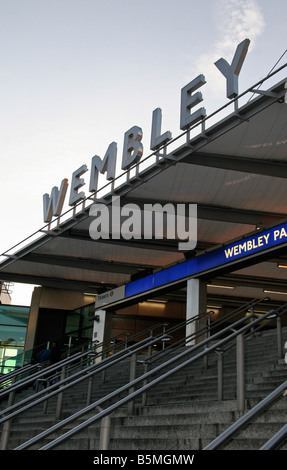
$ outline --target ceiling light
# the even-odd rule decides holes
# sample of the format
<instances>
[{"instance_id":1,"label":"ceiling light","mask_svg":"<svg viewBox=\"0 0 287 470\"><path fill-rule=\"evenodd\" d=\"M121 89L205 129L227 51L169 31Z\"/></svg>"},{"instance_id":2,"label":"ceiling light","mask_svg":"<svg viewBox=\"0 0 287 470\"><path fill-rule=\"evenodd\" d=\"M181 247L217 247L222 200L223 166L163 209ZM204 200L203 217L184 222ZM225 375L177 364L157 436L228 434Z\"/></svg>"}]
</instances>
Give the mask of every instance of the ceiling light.
<instances>
[{"instance_id":1,"label":"ceiling light","mask_svg":"<svg viewBox=\"0 0 287 470\"><path fill-rule=\"evenodd\" d=\"M212 284L208 284L207 287L217 288L228 289L235 289L235 286L219 285Z\"/></svg>"},{"instance_id":2,"label":"ceiling light","mask_svg":"<svg viewBox=\"0 0 287 470\"><path fill-rule=\"evenodd\" d=\"M287 264L278 263L277 267L280 268L287 268Z\"/></svg>"},{"instance_id":3,"label":"ceiling light","mask_svg":"<svg viewBox=\"0 0 287 470\"><path fill-rule=\"evenodd\" d=\"M277 294L283 295L287 295L287 292L280 291L276 291L264 289L265 294L266 293Z\"/></svg>"}]
</instances>

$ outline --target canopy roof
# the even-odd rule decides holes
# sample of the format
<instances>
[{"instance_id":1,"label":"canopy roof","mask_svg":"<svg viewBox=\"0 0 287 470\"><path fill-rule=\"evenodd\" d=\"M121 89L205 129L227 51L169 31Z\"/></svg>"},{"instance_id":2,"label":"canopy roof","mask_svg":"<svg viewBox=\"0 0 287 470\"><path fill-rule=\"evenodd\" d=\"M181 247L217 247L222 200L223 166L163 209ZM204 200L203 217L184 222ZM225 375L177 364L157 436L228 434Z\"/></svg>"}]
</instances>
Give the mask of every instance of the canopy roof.
<instances>
[{"instance_id":1,"label":"canopy roof","mask_svg":"<svg viewBox=\"0 0 287 470\"><path fill-rule=\"evenodd\" d=\"M287 218L286 188L287 168L287 107L285 101L285 79L264 93L258 94L240 107L236 99L232 104L234 110L224 118L207 128L207 122L186 133L176 140L157 153L153 154L150 159L137 165L134 172L129 172L124 182L102 196L103 201L110 203L113 194L121 195L121 204L136 203L141 207L147 203L197 204L197 255L208 249L254 231L258 228L278 223ZM95 293L110 289L127 282L133 277L183 261L188 254L178 250L178 240L114 239L96 241L90 237L89 228L93 218L89 214L89 207L93 202L89 197L85 202L85 207L81 206L65 220L59 218L54 225L46 227L24 245L4 254L0 265L1 279L6 280ZM262 263L222 276L220 282L237 288L231 294L240 297L258 297L263 294L263 287L287 291L286 270L277 268L279 259L271 259ZM210 294L217 294L216 288L209 287ZM287 253L281 256L281 262L287 261Z\"/></svg>"}]
</instances>

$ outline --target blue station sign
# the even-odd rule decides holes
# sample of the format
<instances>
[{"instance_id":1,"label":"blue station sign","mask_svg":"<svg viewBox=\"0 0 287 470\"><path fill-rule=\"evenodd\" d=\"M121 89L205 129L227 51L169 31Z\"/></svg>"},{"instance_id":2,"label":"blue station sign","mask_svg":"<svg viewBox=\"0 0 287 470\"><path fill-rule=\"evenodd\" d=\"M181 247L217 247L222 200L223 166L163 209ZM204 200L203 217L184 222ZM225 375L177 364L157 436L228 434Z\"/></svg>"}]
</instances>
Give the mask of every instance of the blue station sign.
<instances>
[{"instance_id":1,"label":"blue station sign","mask_svg":"<svg viewBox=\"0 0 287 470\"><path fill-rule=\"evenodd\" d=\"M209 270L222 267L240 260L246 259L251 256L257 254L261 254L267 250L281 245L287 242L287 223L273 227L267 230L258 232L254 234L220 247L205 253L197 257L162 270L144 278L133 281L129 283L125 286L125 298L156 289L186 278L199 275Z\"/></svg>"}]
</instances>

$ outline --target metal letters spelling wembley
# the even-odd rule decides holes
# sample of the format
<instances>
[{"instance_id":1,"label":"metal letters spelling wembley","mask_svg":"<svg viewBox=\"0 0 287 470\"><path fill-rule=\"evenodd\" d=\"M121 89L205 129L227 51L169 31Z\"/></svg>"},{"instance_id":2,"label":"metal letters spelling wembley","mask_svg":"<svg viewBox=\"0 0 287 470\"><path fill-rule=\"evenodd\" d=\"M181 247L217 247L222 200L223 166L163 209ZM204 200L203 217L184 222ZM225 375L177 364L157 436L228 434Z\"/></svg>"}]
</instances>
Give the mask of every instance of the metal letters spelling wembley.
<instances>
[{"instance_id":1,"label":"metal letters spelling wembley","mask_svg":"<svg viewBox=\"0 0 287 470\"><path fill-rule=\"evenodd\" d=\"M195 91L206 83L204 75L199 75L185 86L181 89L180 118L180 129L184 131L189 129L192 126L206 117L206 109L202 107L191 113L193 108L203 100L201 93ZM214 63L226 79L226 90L227 98L234 99L238 94L238 78L250 43L250 39L246 39L238 45L231 64L222 58ZM110 181L115 178L117 154L117 146L116 142L112 142L109 146L103 159L96 155L92 158L89 183L89 189L90 193L95 193L98 189L98 179L99 173L106 174L106 179ZM141 141L143 134L142 129L135 125L124 134L122 161L121 167L124 172L141 160L143 153L143 145ZM61 215L68 187L68 179L62 179L60 187L53 187L50 196L47 193L43 195L43 201L44 223L50 223L53 217L57 217ZM166 144L172 139L172 135L170 131L161 134L161 128L162 116L161 109L158 108L153 111L151 133L151 143L150 147L153 152ZM81 176L89 170L85 164L72 173L72 177L69 201L69 206L73 207L86 198L84 191L79 191L85 184L85 180Z\"/></svg>"}]
</instances>

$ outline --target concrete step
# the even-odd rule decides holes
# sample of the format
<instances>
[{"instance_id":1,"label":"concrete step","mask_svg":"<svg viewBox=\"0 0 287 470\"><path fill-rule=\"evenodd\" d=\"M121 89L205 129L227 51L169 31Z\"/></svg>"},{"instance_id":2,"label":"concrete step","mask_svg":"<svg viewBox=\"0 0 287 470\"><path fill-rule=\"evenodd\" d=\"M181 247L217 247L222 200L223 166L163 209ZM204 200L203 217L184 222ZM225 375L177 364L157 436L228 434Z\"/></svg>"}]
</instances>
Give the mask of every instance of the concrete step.
<instances>
[{"instance_id":1,"label":"concrete step","mask_svg":"<svg viewBox=\"0 0 287 470\"><path fill-rule=\"evenodd\" d=\"M218 407L211 403L207 402L206 404L192 404L189 406L186 404L179 407L165 407L164 410L160 407L149 407L137 410L136 416L127 416L126 410L120 409L115 412L112 419L111 440L111 449L128 449L127 444L134 449L146 448L142 445L148 445L156 436L157 446L161 443L164 447L169 443L169 450L180 448L179 441L188 442L189 447L192 441L199 449L199 440L197 436L202 433L210 439L215 436L218 431L218 425L216 417L218 415L218 421L224 424L223 429L234 420L233 410L235 403L225 402L220 405L221 412L218 414ZM94 446L99 442L99 436L100 421L83 430L73 441L73 448L71 442L63 443L59 448L71 449L76 448L80 450L98 448ZM41 446L62 434L63 431L52 434L42 442L32 447L32 449L40 448ZM19 445L21 438L21 433L14 433L10 445L15 446ZM70 425L65 427L65 432L73 427ZM83 422L84 418L80 418L77 422ZM86 416L92 416L92 412ZM185 437L188 432L188 438ZM32 437L30 432L29 437Z\"/></svg>"}]
</instances>

